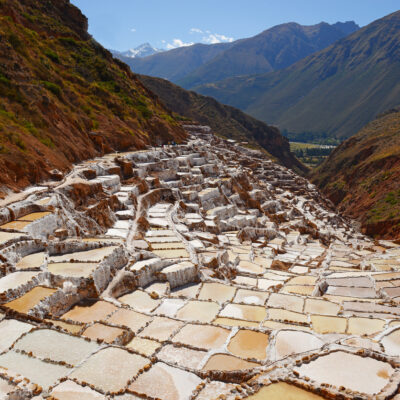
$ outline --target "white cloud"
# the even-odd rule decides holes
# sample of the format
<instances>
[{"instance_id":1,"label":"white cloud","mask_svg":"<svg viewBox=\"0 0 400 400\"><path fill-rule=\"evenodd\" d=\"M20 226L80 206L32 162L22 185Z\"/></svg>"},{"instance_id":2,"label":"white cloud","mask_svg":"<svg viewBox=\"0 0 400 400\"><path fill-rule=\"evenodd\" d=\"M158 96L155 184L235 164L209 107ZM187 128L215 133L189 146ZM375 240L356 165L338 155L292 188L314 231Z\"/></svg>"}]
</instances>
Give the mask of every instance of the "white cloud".
<instances>
[{"instance_id":1,"label":"white cloud","mask_svg":"<svg viewBox=\"0 0 400 400\"><path fill-rule=\"evenodd\" d=\"M218 34L209 33L209 35L208 36L204 36L202 39L204 43L213 44L215 44L225 42L233 42L234 38L233 37L229 37L224 35Z\"/></svg>"},{"instance_id":2,"label":"white cloud","mask_svg":"<svg viewBox=\"0 0 400 400\"><path fill-rule=\"evenodd\" d=\"M172 43L167 43L166 48L170 50L170 49L174 49L180 47L190 46L194 44L193 42L188 42L186 43L184 42L180 39L173 39Z\"/></svg>"},{"instance_id":3,"label":"white cloud","mask_svg":"<svg viewBox=\"0 0 400 400\"><path fill-rule=\"evenodd\" d=\"M204 33L201 29L195 28L191 28L190 31L191 34L198 33L198 34L202 34Z\"/></svg>"},{"instance_id":4,"label":"white cloud","mask_svg":"<svg viewBox=\"0 0 400 400\"><path fill-rule=\"evenodd\" d=\"M136 32L136 29L135 28L131 28L130 31L132 32Z\"/></svg>"}]
</instances>

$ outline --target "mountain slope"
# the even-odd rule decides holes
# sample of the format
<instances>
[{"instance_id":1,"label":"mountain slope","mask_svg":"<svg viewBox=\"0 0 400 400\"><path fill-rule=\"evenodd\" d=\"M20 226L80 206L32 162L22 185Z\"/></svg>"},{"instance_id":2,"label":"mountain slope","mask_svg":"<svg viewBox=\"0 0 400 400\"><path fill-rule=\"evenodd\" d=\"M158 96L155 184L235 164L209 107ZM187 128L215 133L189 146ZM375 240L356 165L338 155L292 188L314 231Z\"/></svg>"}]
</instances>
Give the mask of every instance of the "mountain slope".
<instances>
[{"instance_id":1,"label":"mountain slope","mask_svg":"<svg viewBox=\"0 0 400 400\"><path fill-rule=\"evenodd\" d=\"M342 143L313 174L312 179L344 213L360 220L368 234L389 238L395 237L400 238L400 107L383 114L363 128L359 133Z\"/></svg>"},{"instance_id":2,"label":"mountain slope","mask_svg":"<svg viewBox=\"0 0 400 400\"><path fill-rule=\"evenodd\" d=\"M336 136L342 138L349 136L360 129L378 114L400 103L400 11L372 23L349 36L338 41L328 48L310 56L285 69L267 74L234 78L196 88L198 92L211 96L224 103L239 107L255 117L276 125L299 136L305 133L309 136Z\"/></svg>"},{"instance_id":3,"label":"mountain slope","mask_svg":"<svg viewBox=\"0 0 400 400\"><path fill-rule=\"evenodd\" d=\"M233 43L220 43L211 45L197 44L190 46L186 46L163 52L155 54L149 57L139 58L118 57L130 66L133 72L143 74L159 77L175 82L181 79L215 57L221 52L231 47Z\"/></svg>"},{"instance_id":4,"label":"mountain slope","mask_svg":"<svg viewBox=\"0 0 400 400\"><path fill-rule=\"evenodd\" d=\"M306 172L306 167L297 160L290 151L289 145L287 139L281 136L279 130L253 118L232 107L223 105L211 98L200 95L194 92L187 91L179 87L168 81L158 78L140 75L139 78L145 86L158 95L164 104L175 112L188 118L195 120L212 128L215 133L230 139L235 139L241 141L247 141L252 145L261 146L280 163L301 173Z\"/></svg>"},{"instance_id":5,"label":"mountain slope","mask_svg":"<svg viewBox=\"0 0 400 400\"><path fill-rule=\"evenodd\" d=\"M185 137L184 131L154 95L137 80L126 65L114 60L111 54L92 39L87 32L87 20L76 7L72 6L68 0L37 1L33 0L1 0L0 6L0 93L2 101L0 107L0 188L20 188L50 177L53 169L68 170L74 162L93 157L108 151L135 148L142 148L151 143L160 143L170 140L179 141Z\"/></svg>"},{"instance_id":6,"label":"mountain slope","mask_svg":"<svg viewBox=\"0 0 400 400\"><path fill-rule=\"evenodd\" d=\"M231 77L240 75L259 74L286 68L301 59L326 47L350 33L360 28L353 22L339 24L331 25L324 23L311 26L303 26L296 23L288 23L276 26L250 38L240 41L178 82L183 87L190 88L210 82L214 82Z\"/></svg>"}]
</instances>

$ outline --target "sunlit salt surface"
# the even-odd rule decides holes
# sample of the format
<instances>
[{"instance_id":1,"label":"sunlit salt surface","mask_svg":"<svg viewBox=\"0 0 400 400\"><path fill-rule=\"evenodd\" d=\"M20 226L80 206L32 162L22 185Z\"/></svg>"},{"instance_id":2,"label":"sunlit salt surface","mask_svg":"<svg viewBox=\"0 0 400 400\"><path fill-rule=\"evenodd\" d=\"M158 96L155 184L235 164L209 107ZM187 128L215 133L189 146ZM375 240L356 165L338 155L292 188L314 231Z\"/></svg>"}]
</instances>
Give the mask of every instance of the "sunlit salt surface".
<instances>
[{"instance_id":1,"label":"sunlit salt surface","mask_svg":"<svg viewBox=\"0 0 400 400\"><path fill-rule=\"evenodd\" d=\"M259 322L263 321L266 317L266 310L264 307L256 306L245 305L235 304L227 304L224 308L219 314L220 317L227 317L236 319L240 319Z\"/></svg>"},{"instance_id":2,"label":"sunlit salt surface","mask_svg":"<svg viewBox=\"0 0 400 400\"><path fill-rule=\"evenodd\" d=\"M189 321L210 322L214 319L218 312L220 307L217 303L213 302L201 301L190 301L177 312L176 317L183 320Z\"/></svg>"},{"instance_id":3,"label":"sunlit salt surface","mask_svg":"<svg viewBox=\"0 0 400 400\"><path fill-rule=\"evenodd\" d=\"M311 315L311 319L313 330L318 333L345 333L347 328L347 319L338 317L329 316L325 316Z\"/></svg>"},{"instance_id":4,"label":"sunlit salt surface","mask_svg":"<svg viewBox=\"0 0 400 400\"><path fill-rule=\"evenodd\" d=\"M134 337L126 346L128 348L134 350L139 353L147 357L148 357L152 356L155 352L157 350L162 346L161 343L158 342L154 340L146 339L138 337Z\"/></svg>"},{"instance_id":5,"label":"sunlit salt surface","mask_svg":"<svg viewBox=\"0 0 400 400\"><path fill-rule=\"evenodd\" d=\"M82 262L100 262L104 258L110 255L118 246L108 246L110 247L105 247L91 250L72 253L56 256L50 256L50 262L56 262L54 263L63 262L68 262L72 260Z\"/></svg>"},{"instance_id":6,"label":"sunlit salt surface","mask_svg":"<svg viewBox=\"0 0 400 400\"><path fill-rule=\"evenodd\" d=\"M136 393L154 398L159 398L165 400L184 400L189 399L192 393L202 380L194 374L180 369L171 367L164 363L158 362L148 371L138 377L139 378L129 386L129 389ZM156 382L162 382L162 384L153 384Z\"/></svg>"},{"instance_id":7,"label":"sunlit salt surface","mask_svg":"<svg viewBox=\"0 0 400 400\"><path fill-rule=\"evenodd\" d=\"M21 271L17 272L11 273L1 278L0 279L0 293L6 292L9 290L18 288L18 287L27 283L32 280L33 277L38 275L38 272L26 271Z\"/></svg>"},{"instance_id":8,"label":"sunlit salt surface","mask_svg":"<svg viewBox=\"0 0 400 400\"><path fill-rule=\"evenodd\" d=\"M121 328L104 325L105 324L95 323L87 328L86 330L82 332L82 336L84 336L92 340L100 340L110 344L123 335L125 331Z\"/></svg>"},{"instance_id":9,"label":"sunlit salt surface","mask_svg":"<svg viewBox=\"0 0 400 400\"><path fill-rule=\"evenodd\" d=\"M0 232L0 245L8 242L9 241L17 239L22 237L24 235L19 233L4 232Z\"/></svg>"},{"instance_id":10,"label":"sunlit salt surface","mask_svg":"<svg viewBox=\"0 0 400 400\"><path fill-rule=\"evenodd\" d=\"M201 325L187 324L181 329L179 333L172 338L172 342L184 344L207 350L220 348L227 340L230 334L229 330L223 328L206 325Z\"/></svg>"},{"instance_id":11,"label":"sunlit salt surface","mask_svg":"<svg viewBox=\"0 0 400 400\"><path fill-rule=\"evenodd\" d=\"M135 333L147 325L152 319L152 318L140 313L131 310L120 308L105 320L106 321L112 324L125 326L131 329Z\"/></svg>"},{"instance_id":12,"label":"sunlit salt surface","mask_svg":"<svg viewBox=\"0 0 400 400\"><path fill-rule=\"evenodd\" d=\"M32 382L41 386L46 390L60 378L68 374L71 370L65 366L48 363L35 358L24 355L13 351L10 351L0 356L0 366L8 369L13 372L18 373L28 378Z\"/></svg>"},{"instance_id":13,"label":"sunlit salt surface","mask_svg":"<svg viewBox=\"0 0 400 400\"><path fill-rule=\"evenodd\" d=\"M395 356L400 356L400 329L397 329L387 335L382 339L382 343L385 349L385 352L390 355Z\"/></svg>"},{"instance_id":14,"label":"sunlit salt surface","mask_svg":"<svg viewBox=\"0 0 400 400\"><path fill-rule=\"evenodd\" d=\"M1 331L0 339L0 352L7 350L19 337L25 333L29 332L34 326L30 324L16 320L4 320L0 322L0 333Z\"/></svg>"},{"instance_id":15,"label":"sunlit salt surface","mask_svg":"<svg viewBox=\"0 0 400 400\"><path fill-rule=\"evenodd\" d=\"M258 305L264 305L268 297L268 293L262 292L252 291L254 290L239 289L236 294L235 299L234 297L234 302L239 303L251 304Z\"/></svg>"},{"instance_id":16,"label":"sunlit salt surface","mask_svg":"<svg viewBox=\"0 0 400 400\"><path fill-rule=\"evenodd\" d=\"M324 345L324 342L315 336L311 334L304 332L286 330L282 330L277 333L275 345L275 359L278 360L286 357L293 354L305 352L313 350L318 349Z\"/></svg>"},{"instance_id":17,"label":"sunlit salt surface","mask_svg":"<svg viewBox=\"0 0 400 400\"><path fill-rule=\"evenodd\" d=\"M110 347L99 351L99 352L93 355L73 372L69 377L77 379L80 382L86 382L103 391L115 393L125 387L129 380L136 376L140 369L151 362L149 360L139 355L133 354L119 348Z\"/></svg>"},{"instance_id":18,"label":"sunlit salt surface","mask_svg":"<svg viewBox=\"0 0 400 400\"><path fill-rule=\"evenodd\" d=\"M22 350L35 356L43 359L47 358L57 362L63 361L71 365L76 365L99 348L98 344L95 342L90 342L80 338L48 329L44 329L34 331L26 335L15 344L14 349Z\"/></svg>"},{"instance_id":19,"label":"sunlit salt surface","mask_svg":"<svg viewBox=\"0 0 400 400\"><path fill-rule=\"evenodd\" d=\"M138 334L142 337L146 337L157 340L161 341L165 341L167 340L184 325L182 322L167 318L163 317L155 317L151 323L143 330Z\"/></svg>"},{"instance_id":20,"label":"sunlit salt surface","mask_svg":"<svg viewBox=\"0 0 400 400\"><path fill-rule=\"evenodd\" d=\"M302 376L306 376L320 384L327 383L338 387L343 386L351 390L371 395L379 393L388 382L394 371L390 364L370 358L363 357L341 351L337 351L324 356L321 356L308 364L304 364L294 369Z\"/></svg>"},{"instance_id":21,"label":"sunlit salt surface","mask_svg":"<svg viewBox=\"0 0 400 400\"><path fill-rule=\"evenodd\" d=\"M147 292L140 290L136 290L129 294L123 296L118 299L121 303L128 305L138 311L147 312L151 311L160 305L161 301L157 299L153 299Z\"/></svg>"},{"instance_id":22,"label":"sunlit salt surface","mask_svg":"<svg viewBox=\"0 0 400 400\"><path fill-rule=\"evenodd\" d=\"M99 400L103 399L104 400L104 396L88 387L81 386L71 380L67 380L54 387L50 394L54 398L58 400L73 400L77 399L82 400Z\"/></svg>"},{"instance_id":23,"label":"sunlit salt surface","mask_svg":"<svg viewBox=\"0 0 400 400\"><path fill-rule=\"evenodd\" d=\"M232 300L236 290L234 287L229 286L217 283L204 283L198 296L199 299L204 300L210 300L215 301L221 303Z\"/></svg>"},{"instance_id":24,"label":"sunlit salt surface","mask_svg":"<svg viewBox=\"0 0 400 400\"><path fill-rule=\"evenodd\" d=\"M16 265L16 270L32 269L36 269L40 267L44 264L45 258L45 253L43 252L38 252L40 253L36 253L23 257Z\"/></svg>"},{"instance_id":25,"label":"sunlit salt surface","mask_svg":"<svg viewBox=\"0 0 400 400\"><path fill-rule=\"evenodd\" d=\"M171 345L165 345L157 354L158 359L169 364L175 364L181 366L185 368L194 369L200 369L205 358L208 352L203 351L195 350L183 347L178 347Z\"/></svg>"}]
</instances>

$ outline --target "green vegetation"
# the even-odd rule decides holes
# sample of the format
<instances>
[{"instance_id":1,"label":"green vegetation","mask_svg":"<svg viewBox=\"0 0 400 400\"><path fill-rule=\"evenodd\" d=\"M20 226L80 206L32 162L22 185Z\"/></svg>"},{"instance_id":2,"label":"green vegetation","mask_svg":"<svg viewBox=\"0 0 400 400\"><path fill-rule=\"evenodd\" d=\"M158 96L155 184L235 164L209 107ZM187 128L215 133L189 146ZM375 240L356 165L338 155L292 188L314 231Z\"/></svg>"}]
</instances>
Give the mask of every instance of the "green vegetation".
<instances>
[{"instance_id":1,"label":"green vegetation","mask_svg":"<svg viewBox=\"0 0 400 400\"><path fill-rule=\"evenodd\" d=\"M49 49L46 49L44 53L49 59L58 64L60 63L60 59L57 53L56 53Z\"/></svg>"},{"instance_id":2,"label":"green vegetation","mask_svg":"<svg viewBox=\"0 0 400 400\"><path fill-rule=\"evenodd\" d=\"M58 85L51 82L45 81L41 81L41 84L48 90L58 97L60 97L62 92L60 87Z\"/></svg>"},{"instance_id":3,"label":"green vegetation","mask_svg":"<svg viewBox=\"0 0 400 400\"><path fill-rule=\"evenodd\" d=\"M319 165L327 158L334 148L334 146L321 145L313 143L290 142L290 149L300 161L311 168L314 168Z\"/></svg>"}]
</instances>

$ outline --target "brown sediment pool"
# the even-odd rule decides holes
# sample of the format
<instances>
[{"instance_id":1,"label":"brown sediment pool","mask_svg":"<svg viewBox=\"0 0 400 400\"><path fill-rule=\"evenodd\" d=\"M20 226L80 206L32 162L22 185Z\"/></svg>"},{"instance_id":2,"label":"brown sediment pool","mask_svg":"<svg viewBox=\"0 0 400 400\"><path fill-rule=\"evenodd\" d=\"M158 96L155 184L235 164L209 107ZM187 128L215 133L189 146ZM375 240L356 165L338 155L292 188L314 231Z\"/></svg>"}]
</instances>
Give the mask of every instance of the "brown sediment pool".
<instances>
[{"instance_id":1,"label":"brown sediment pool","mask_svg":"<svg viewBox=\"0 0 400 400\"><path fill-rule=\"evenodd\" d=\"M103 301L97 301L96 303L92 303L88 302L87 304L77 305L69 311L62 316L63 319L69 319L75 322L86 323L103 320L109 315L118 309L117 307L110 303Z\"/></svg>"},{"instance_id":2,"label":"brown sediment pool","mask_svg":"<svg viewBox=\"0 0 400 400\"><path fill-rule=\"evenodd\" d=\"M12 301L3 305L9 308L21 313L26 313L37 305L40 304L38 303L58 290L40 286L34 288L22 296Z\"/></svg>"},{"instance_id":3,"label":"brown sediment pool","mask_svg":"<svg viewBox=\"0 0 400 400\"><path fill-rule=\"evenodd\" d=\"M249 330L239 330L235 336L231 340L228 346L228 350L234 355L243 358L254 358L260 360L266 359L266 352L269 341L269 336L265 334L260 332L256 332Z\"/></svg>"}]
</instances>

